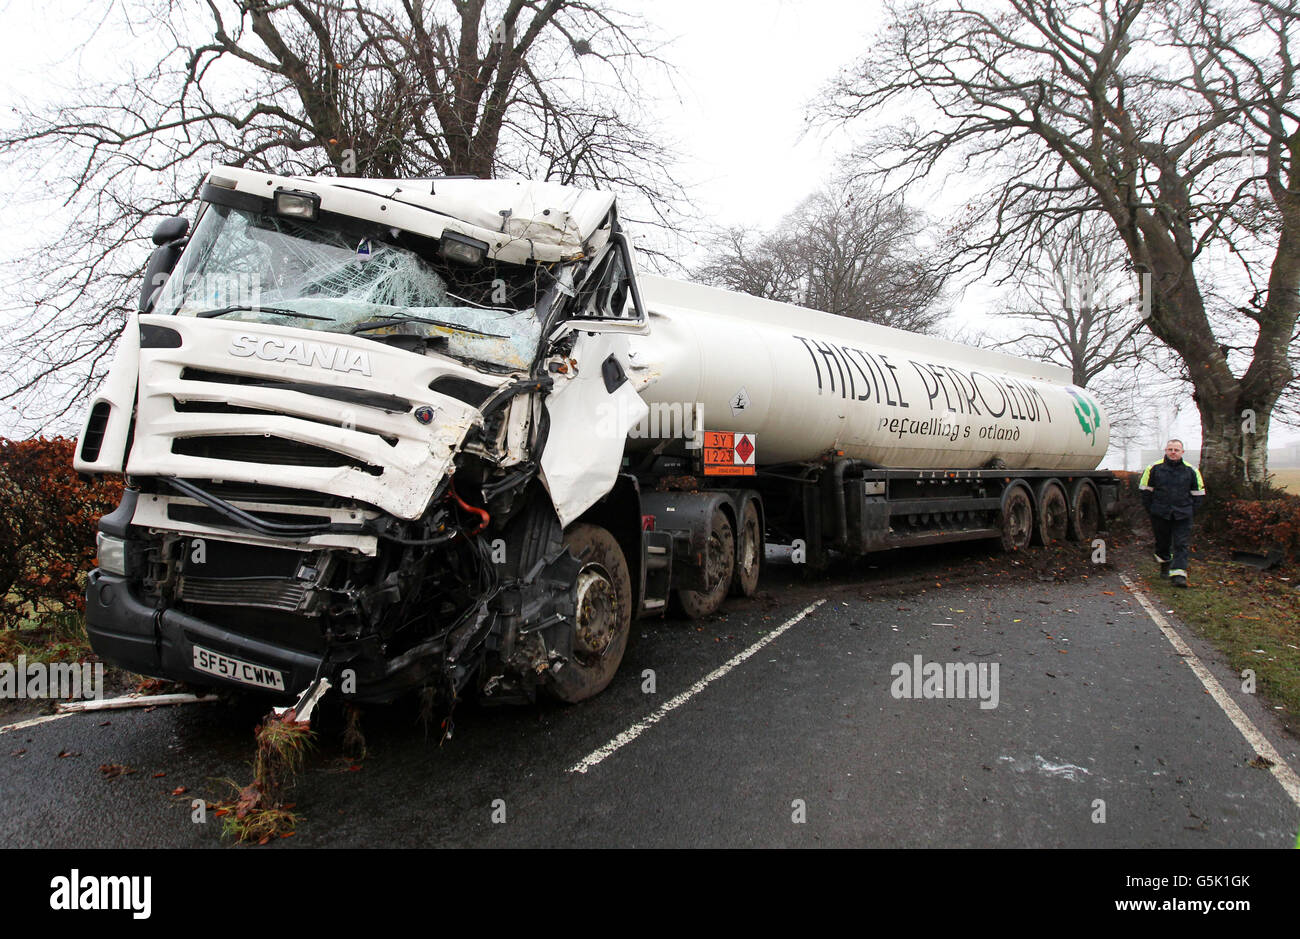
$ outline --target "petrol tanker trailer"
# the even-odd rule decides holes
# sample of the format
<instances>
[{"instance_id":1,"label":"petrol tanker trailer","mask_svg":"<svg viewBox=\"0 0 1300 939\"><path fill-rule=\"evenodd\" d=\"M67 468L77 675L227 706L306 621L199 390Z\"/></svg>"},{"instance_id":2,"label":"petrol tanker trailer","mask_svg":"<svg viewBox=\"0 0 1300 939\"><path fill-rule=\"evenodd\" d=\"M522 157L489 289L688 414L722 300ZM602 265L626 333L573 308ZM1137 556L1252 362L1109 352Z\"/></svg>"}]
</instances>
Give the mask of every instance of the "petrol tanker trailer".
<instances>
[{"instance_id":1,"label":"petrol tanker trailer","mask_svg":"<svg viewBox=\"0 0 1300 939\"><path fill-rule=\"evenodd\" d=\"M288 177L220 166L204 179L196 223L169 218L158 225L137 312L126 325L110 375L91 404L76 453L80 473L125 473L123 503L100 523L98 565L87 581L87 628L101 658L144 674L289 698L330 683L349 699L380 702L420 690L449 706L472 692L492 701L528 701L541 692L572 702L598 694L616 673L635 617L660 614L672 603L689 618L710 615L730 596L755 592L769 542L793 545L795 558L820 568L833 553L850 556L926 543L990 538L1015 551L1035 540L1091 539L1115 497L1115 478L1096 468L1108 445L1108 425L1097 403L1059 368L756 298L639 273L612 194L534 182Z\"/></svg>"}]
</instances>

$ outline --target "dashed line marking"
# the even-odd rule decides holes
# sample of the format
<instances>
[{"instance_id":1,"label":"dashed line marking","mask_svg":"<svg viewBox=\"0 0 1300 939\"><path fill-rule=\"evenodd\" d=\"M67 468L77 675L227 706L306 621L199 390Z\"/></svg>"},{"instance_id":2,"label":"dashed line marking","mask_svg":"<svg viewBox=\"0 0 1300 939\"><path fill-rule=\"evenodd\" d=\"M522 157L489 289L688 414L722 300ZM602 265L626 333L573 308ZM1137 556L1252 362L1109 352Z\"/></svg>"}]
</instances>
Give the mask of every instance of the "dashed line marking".
<instances>
[{"instance_id":1,"label":"dashed line marking","mask_svg":"<svg viewBox=\"0 0 1300 939\"><path fill-rule=\"evenodd\" d=\"M671 699L642 720L622 732L567 770L571 773L584 773L633 740L713 682L723 677L765 646L779 637L825 602L827 598L821 598L710 673L687 689Z\"/></svg>"}]
</instances>

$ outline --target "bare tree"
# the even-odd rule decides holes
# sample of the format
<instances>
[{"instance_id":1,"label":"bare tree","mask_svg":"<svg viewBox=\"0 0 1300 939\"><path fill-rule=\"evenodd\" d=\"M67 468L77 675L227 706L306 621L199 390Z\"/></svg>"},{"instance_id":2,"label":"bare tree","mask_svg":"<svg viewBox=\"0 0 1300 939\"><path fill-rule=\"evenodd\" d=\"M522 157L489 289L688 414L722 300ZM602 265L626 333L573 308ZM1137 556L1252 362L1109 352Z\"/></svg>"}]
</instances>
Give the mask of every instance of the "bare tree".
<instances>
[{"instance_id":1,"label":"bare tree","mask_svg":"<svg viewBox=\"0 0 1300 939\"><path fill-rule=\"evenodd\" d=\"M1015 280L1017 285L1008 305L994 308L994 312L1012 324L1017 334L994 345L1002 350L1070 368L1073 384L1090 388L1107 412L1113 443L1127 455L1130 448L1158 430L1153 429L1160 413L1168 413L1177 394L1186 388L1175 359L1144 326L1142 299L1134 285L1126 250L1105 218L1096 215L1080 216L1073 225L1041 226Z\"/></svg>"},{"instance_id":2,"label":"bare tree","mask_svg":"<svg viewBox=\"0 0 1300 939\"><path fill-rule=\"evenodd\" d=\"M1099 210L1109 217L1138 274L1150 274L1150 330L1182 358L1194 389L1203 429L1202 467L1220 494L1265 477L1269 423L1275 404L1295 373L1288 352L1300 309L1300 178L1295 159L1300 124L1294 55L1300 21L1297 0L1192 0L1183 4L1142 0L958 0L893 8L890 24L862 62L845 72L827 97L824 115L841 122L880 121L881 106L908 103L917 117L874 135L861 154L876 169L913 181L940 167L976 172L994 181L966 218L956 252L967 262L1000 254L1022 259L1036 232Z\"/></svg>"},{"instance_id":3,"label":"bare tree","mask_svg":"<svg viewBox=\"0 0 1300 939\"><path fill-rule=\"evenodd\" d=\"M110 351L133 303L156 216L181 213L192 204L197 184L211 164L230 164L284 174L518 176L621 189L662 224L682 195L671 173L672 154L654 130L635 76L663 64L641 21L595 0L138 0L127 8L132 28L157 32L163 51L153 65L99 86L79 89L79 104L17 109L0 132L0 153L9 165L42 165L42 179L72 218L71 228L43 250L27 254L10 274L19 316L11 328L3 399L34 427L42 427L80 405L102 378Z\"/></svg>"},{"instance_id":4,"label":"bare tree","mask_svg":"<svg viewBox=\"0 0 1300 939\"><path fill-rule=\"evenodd\" d=\"M994 310L1013 323L1020 334L999 344L1018 355L1069 367L1074 384L1084 388L1107 371L1133 367L1151 354L1154 338L1143 326L1141 297L1131 289L1134 283L1123 244L1096 216L1081 217L1076 225L1050 227L1036 235L1029 268L1018 277L1018 287L1008 306Z\"/></svg>"},{"instance_id":5,"label":"bare tree","mask_svg":"<svg viewBox=\"0 0 1300 939\"><path fill-rule=\"evenodd\" d=\"M897 197L885 197L859 184L846 187L829 187L809 197L768 234L755 236L742 229L727 230L713 241L713 258L693 273L706 283L831 313L918 332L931 332L945 313L938 305L944 282L943 274L929 266L927 253L918 242L924 223L923 217Z\"/></svg>"}]
</instances>

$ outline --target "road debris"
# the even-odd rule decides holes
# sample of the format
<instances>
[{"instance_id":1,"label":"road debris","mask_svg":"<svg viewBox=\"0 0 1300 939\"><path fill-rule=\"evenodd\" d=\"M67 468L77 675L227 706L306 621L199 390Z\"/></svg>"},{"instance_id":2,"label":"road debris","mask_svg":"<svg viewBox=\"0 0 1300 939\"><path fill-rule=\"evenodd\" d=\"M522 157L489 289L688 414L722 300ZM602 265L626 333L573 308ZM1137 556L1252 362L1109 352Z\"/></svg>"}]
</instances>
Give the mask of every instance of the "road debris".
<instances>
[{"instance_id":1,"label":"road debris","mask_svg":"<svg viewBox=\"0 0 1300 939\"><path fill-rule=\"evenodd\" d=\"M62 702L57 705L57 710L62 714L141 707L145 708L163 705L175 705L195 703L212 703L220 699L215 695L200 696L188 693L183 693L156 695L144 695L133 693L121 697L80 701Z\"/></svg>"}]
</instances>

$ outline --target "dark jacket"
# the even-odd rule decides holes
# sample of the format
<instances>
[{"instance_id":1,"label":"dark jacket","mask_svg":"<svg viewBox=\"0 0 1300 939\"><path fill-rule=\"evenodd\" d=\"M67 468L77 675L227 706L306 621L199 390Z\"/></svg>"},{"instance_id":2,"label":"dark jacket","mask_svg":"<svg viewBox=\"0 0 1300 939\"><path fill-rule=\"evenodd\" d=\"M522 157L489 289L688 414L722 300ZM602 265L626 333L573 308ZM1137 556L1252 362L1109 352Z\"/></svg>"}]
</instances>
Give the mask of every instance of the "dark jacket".
<instances>
[{"instance_id":1,"label":"dark jacket","mask_svg":"<svg viewBox=\"0 0 1300 939\"><path fill-rule=\"evenodd\" d=\"M1139 487L1143 504L1150 514L1167 519L1190 519L1205 496L1203 479L1198 469L1183 462L1164 459L1147 467L1140 480Z\"/></svg>"}]
</instances>

